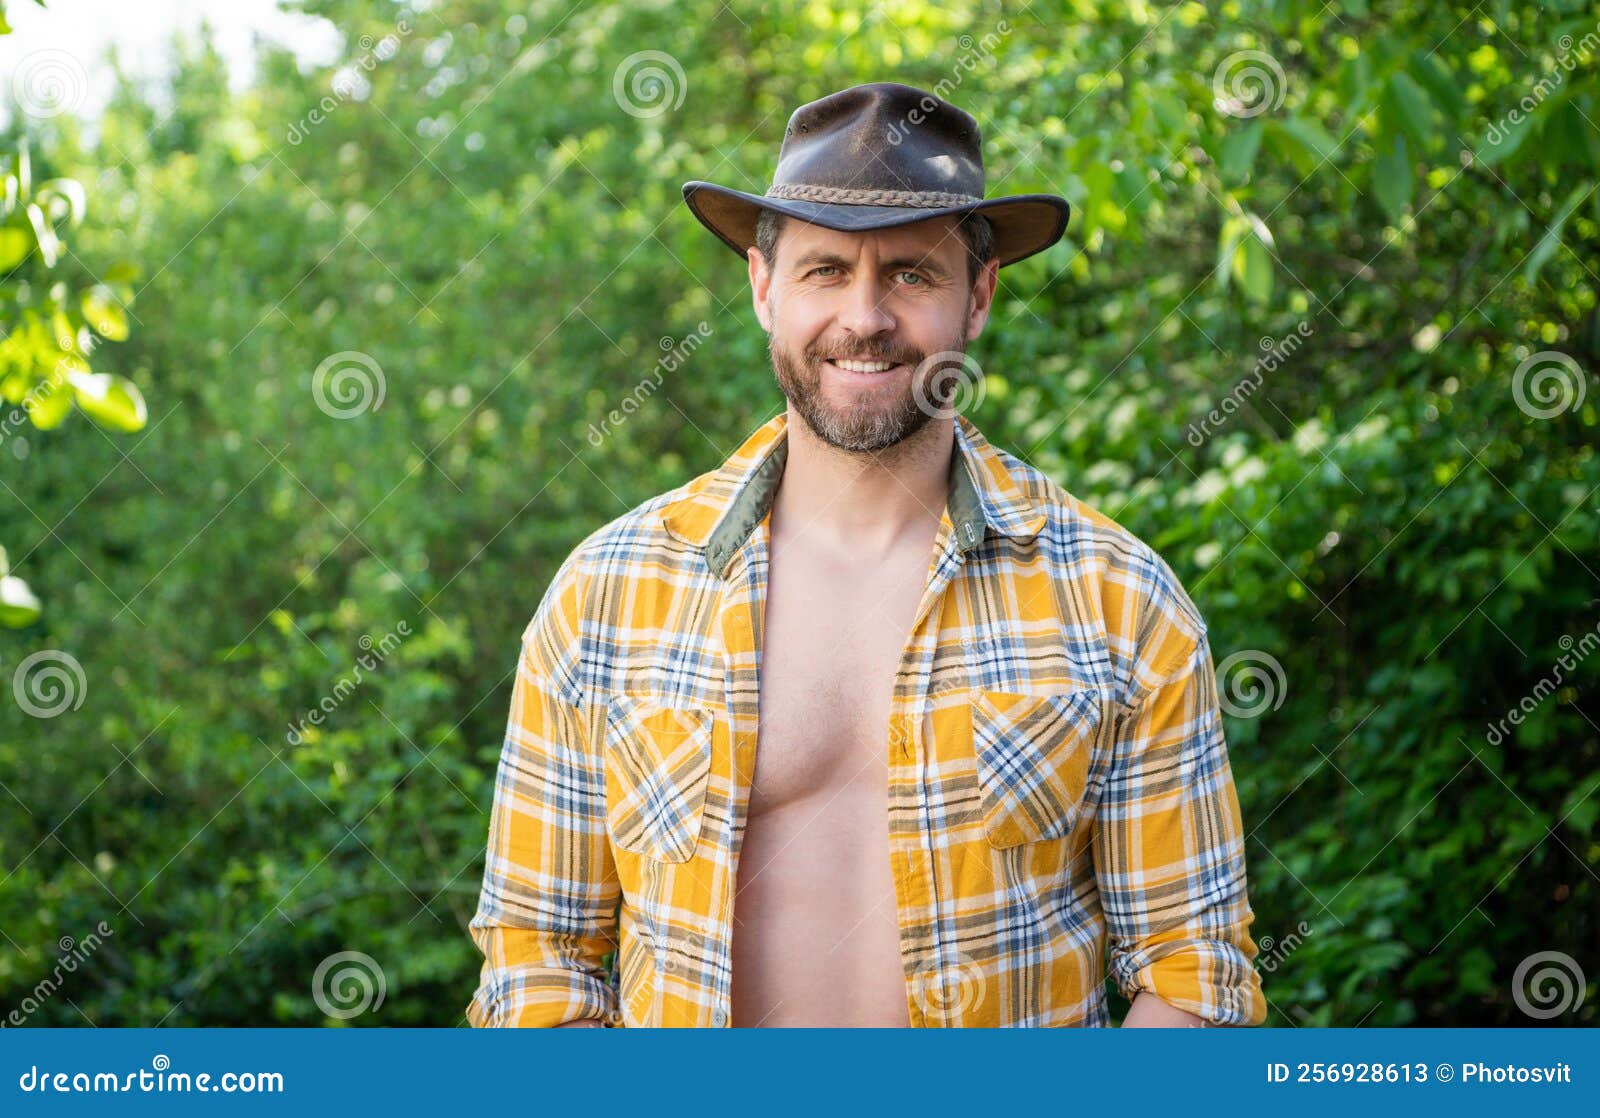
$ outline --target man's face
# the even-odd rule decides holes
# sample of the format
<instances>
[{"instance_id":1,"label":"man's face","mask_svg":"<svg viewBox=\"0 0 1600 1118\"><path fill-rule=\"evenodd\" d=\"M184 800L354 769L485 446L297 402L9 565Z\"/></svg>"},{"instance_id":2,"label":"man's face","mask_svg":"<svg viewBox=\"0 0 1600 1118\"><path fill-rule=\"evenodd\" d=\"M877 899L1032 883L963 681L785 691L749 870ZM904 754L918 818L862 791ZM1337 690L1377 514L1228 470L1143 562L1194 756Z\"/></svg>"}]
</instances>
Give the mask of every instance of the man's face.
<instances>
[{"instance_id":1,"label":"man's face","mask_svg":"<svg viewBox=\"0 0 1600 1118\"><path fill-rule=\"evenodd\" d=\"M750 274L757 315L768 334L775 375L789 403L818 437L839 450L875 453L912 435L935 416L949 414L939 406L957 387L958 357L982 330L991 306L998 264L992 260L980 271L976 285L969 285L966 243L956 231L956 218L949 215L890 229L848 234L792 219L785 219L771 263L750 250Z\"/></svg>"}]
</instances>

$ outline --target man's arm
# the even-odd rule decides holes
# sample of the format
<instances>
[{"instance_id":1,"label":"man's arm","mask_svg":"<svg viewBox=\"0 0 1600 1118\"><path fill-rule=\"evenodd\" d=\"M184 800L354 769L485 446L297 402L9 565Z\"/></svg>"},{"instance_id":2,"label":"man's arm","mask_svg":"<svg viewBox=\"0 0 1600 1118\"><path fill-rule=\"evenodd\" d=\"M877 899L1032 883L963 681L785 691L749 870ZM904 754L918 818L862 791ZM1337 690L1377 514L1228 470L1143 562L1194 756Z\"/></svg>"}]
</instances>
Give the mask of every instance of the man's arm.
<instances>
[{"instance_id":1,"label":"man's arm","mask_svg":"<svg viewBox=\"0 0 1600 1118\"><path fill-rule=\"evenodd\" d=\"M600 1025L611 1019L619 1007L600 960L614 945L618 883L606 832L603 763L598 743L591 741L591 711L579 701L573 664L583 599L575 562L571 558L560 570L523 636L504 745L498 767L481 896L469 930L484 957L479 986L466 1013L474 1027L546 1027L577 1023Z\"/></svg>"},{"instance_id":2,"label":"man's arm","mask_svg":"<svg viewBox=\"0 0 1600 1118\"><path fill-rule=\"evenodd\" d=\"M1150 1027L1201 1027L1207 1024L1201 1017L1173 1007L1148 992L1141 992L1134 999L1122 1023L1123 1028Z\"/></svg>"},{"instance_id":3,"label":"man's arm","mask_svg":"<svg viewBox=\"0 0 1600 1118\"><path fill-rule=\"evenodd\" d=\"M1092 854L1108 930L1110 971L1121 992L1133 1002L1124 1027L1191 1025L1255 1025L1265 1020L1267 1006L1253 962L1257 949L1247 930L1254 918L1247 898L1243 830L1223 734L1207 635L1169 617L1155 622L1142 663L1155 663L1148 688L1120 721L1113 760L1098 813Z\"/></svg>"}]
</instances>

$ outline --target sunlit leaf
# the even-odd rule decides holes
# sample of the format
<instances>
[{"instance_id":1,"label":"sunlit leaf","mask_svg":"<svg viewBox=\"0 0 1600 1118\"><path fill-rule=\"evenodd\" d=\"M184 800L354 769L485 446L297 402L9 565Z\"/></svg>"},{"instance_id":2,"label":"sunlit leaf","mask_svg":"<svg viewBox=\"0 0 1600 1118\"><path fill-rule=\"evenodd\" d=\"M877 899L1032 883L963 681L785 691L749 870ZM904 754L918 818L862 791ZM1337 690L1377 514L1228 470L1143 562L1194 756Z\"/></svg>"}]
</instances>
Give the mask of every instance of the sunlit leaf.
<instances>
[{"instance_id":1,"label":"sunlit leaf","mask_svg":"<svg viewBox=\"0 0 1600 1118\"><path fill-rule=\"evenodd\" d=\"M32 249L34 242L27 232L12 226L0 227L0 272L10 270L27 258Z\"/></svg>"},{"instance_id":2,"label":"sunlit leaf","mask_svg":"<svg viewBox=\"0 0 1600 1118\"><path fill-rule=\"evenodd\" d=\"M147 408L141 393L131 381L113 374L74 372L70 378L79 408L102 426L125 432L133 432L142 429L147 421Z\"/></svg>"},{"instance_id":3,"label":"sunlit leaf","mask_svg":"<svg viewBox=\"0 0 1600 1118\"><path fill-rule=\"evenodd\" d=\"M97 333L111 340L125 340L129 333L127 315L123 307L116 300L113 293L103 285L96 285L83 292L81 305L85 320Z\"/></svg>"},{"instance_id":4,"label":"sunlit leaf","mask_svg":"<svg viewBox=\"0 0 1600 1118\"><path fill-rule=\"evenodd\" d=\"M19 628L32 623L42 612L41 603L24 581L17 576L5 575L0 577L0 625L12 628Z\"/></svg>"}]
</instances>

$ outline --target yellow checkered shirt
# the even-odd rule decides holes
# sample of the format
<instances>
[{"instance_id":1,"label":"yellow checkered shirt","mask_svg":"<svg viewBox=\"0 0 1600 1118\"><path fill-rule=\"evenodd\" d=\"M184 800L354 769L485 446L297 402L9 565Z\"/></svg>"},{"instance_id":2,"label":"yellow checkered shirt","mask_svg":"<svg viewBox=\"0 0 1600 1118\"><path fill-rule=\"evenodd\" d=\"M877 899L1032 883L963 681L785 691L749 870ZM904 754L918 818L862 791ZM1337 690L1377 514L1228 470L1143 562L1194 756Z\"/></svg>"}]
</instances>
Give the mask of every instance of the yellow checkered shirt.
<instances>
[{"instance_id":1,"label":"yellow checkered shirt","mask_svg":"<svg viewBox=\"0 0 1600 1118\"><path fill-rule=\"evenodd\" d=\"M1142 990L1215 1024L1261 1024L1268 1011L1256 968L1240 813L1228 759L1205 623L1167 564L1142 541L985 437L958 415L948 495L915 625L900 658L884 745L888 757L889 843L909 1019L915 1027L1107 1025L1106 974L1129 999ZM787 453L785 413L758 428L722 466L639 506L588 536L560 567L524 634L496 785L481 895L470 931L485 960L467 1016L473 1026L549 1026L588 1017L616 1026L724 1026L731 1020L731 911L757 738L759 649L768 571L768 514Z\"/></svg>"}]
</instances>

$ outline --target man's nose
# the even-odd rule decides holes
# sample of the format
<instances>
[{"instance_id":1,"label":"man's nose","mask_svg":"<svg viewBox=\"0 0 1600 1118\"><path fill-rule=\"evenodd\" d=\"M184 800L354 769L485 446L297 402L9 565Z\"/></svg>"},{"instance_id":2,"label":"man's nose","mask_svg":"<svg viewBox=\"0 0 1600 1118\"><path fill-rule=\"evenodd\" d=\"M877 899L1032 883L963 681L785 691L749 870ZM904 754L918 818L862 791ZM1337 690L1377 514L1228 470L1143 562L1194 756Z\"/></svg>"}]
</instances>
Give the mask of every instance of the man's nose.
<instances>
[{"instance_id":1,"label":"man's nose","mask_svg":"<svg viewBox=\"0 0 1600 1118\"><path fill-rule=\"evenodd\" d=\"M852 282L845 296L846 302L839 316L841 326L858 337L870 337L894 329L895 320L885 307L887 292L874 273L863 273Z\"/></svg>"}]
</instances>

